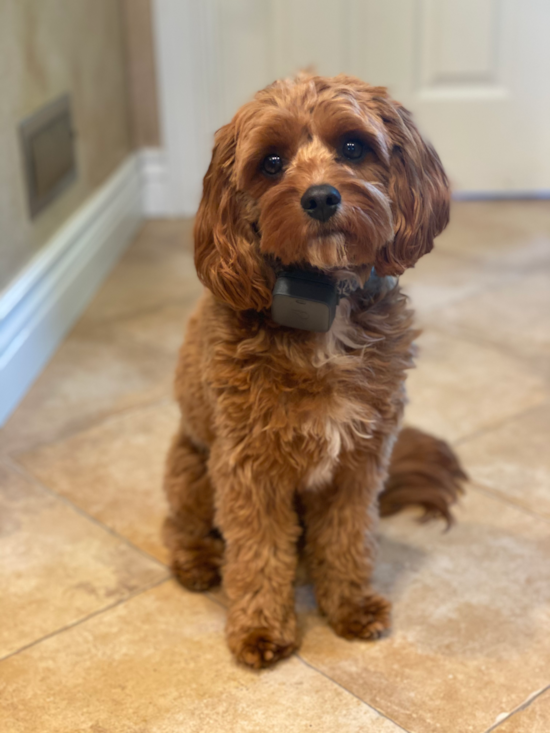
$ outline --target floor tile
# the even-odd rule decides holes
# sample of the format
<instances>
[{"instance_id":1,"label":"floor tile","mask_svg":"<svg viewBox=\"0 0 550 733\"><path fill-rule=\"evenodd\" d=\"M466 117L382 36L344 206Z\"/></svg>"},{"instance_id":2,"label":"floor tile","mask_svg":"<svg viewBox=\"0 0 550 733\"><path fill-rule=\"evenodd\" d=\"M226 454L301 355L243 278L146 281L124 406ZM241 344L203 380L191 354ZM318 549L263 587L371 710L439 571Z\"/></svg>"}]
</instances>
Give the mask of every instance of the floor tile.
<instances>
[{"instance_id":1,"label":"floor tile","mask_svg":"<svg viewBox=\"0 0 550 733\"><path fill-rule=\"evenodd\" d=\"M542 402L548 394L545 382L541 375L527 364L494 348L449 336L442 332L426 331L419 339L419 355L416 361L417 367L410 372L407 381L407 390L411 401L404 414L407 422L452 441L472 434L479 430L498 425L502 421Z\"/></svg>"},{"instance_id":2,"label":"floor tile","mask_svg":"<svg viewBox=\"0 0 550 733\"><path fill-rule=\"evenodd\" d=\"M430 318L430 323L445 328L446 332L473 338L489 344L497 344L521 357L528 358L540 358L550 376L550 269L542 272L521 278L510 284L480 294L444 308Z\"/></svg>"},{"instance_id":3,"label":"floor tile","mask_svg":"<svg viewBox=\"0 0 550 733\"><path fill-rule=\"evenodd\" d=\"M125 337L137 344L144 345L167 354L173 359L174 363L170 374L172 378L175 370L177 355L184 339L185 327L188 319L197 306L194 298L191 303L187 304L180 303L163 305L141 314L130 316L116 321L116 328L124 329ZM88 327L91 333L96 332L105 328L103 323Z\"/></svg>"},{"instance_id":4,"label":"floor tile","mask_svg":"<svg viewBox=\"0 0 550 733\"><path fill-rule=\"evenodd\" d=\"M519 711L506 720L496 728L495 733L548 733L550 730L550 691L547 691L533 701L523 710Z\"/></svg>"},{"instance_id":5,"label":"floor tile","mask_svg":"<svg viewBox=\"0 0 550 733\"><path fill-rule=\"evenodd\" d=\"M177 409L170 399L162 403L130 411L58 442L43 446L34 451L17 456L17 460L33 475L52 490L66 497L89 514L130 540L145 551L164 561L167 556L161 538L161 528L167 509L162 489L162 477L165 459L171 439L176 430L178 417Z\"/></svg>"},{"instance_id":6,"label":"floor tile","mask_svg":"<svg viewBox=\"0 0 550 733\"><path fill-rule=\"evenodd\" d=\"M464 257L437 247L433 252L419 260L415 267L408 270L400 277L400 284L411 299L418 321L423 325L428 314L434 314L431 320L435 325L443 323L440 314L443 307L486 292L490 293L507 283L513 283L522 277L521 273L514 269L507 271L497 271L489 264L482 263L470 257Z\"/></svg>"},{"instance_id":7,"label":"floor tile","mask_svg":"<svg viewBox=\"0 0 550 733\"><path fill-rule=\"evenodd\" d=\"M194 217L186 218L159 218L147 219L132 244L132 248L137 252L146 255L154 255L154 253L177 252L185 251L193 253L193 235Z\"/></svg>"},{"instance_id":8,"label":"floor tile","mask_svg":"<svg viewBox=\"0 0 550 733\"><path fill-rule=\"evenodd\" d=\"M503 272L512 268L526 272L550 264L550 201L504 201L482 202L454 202L451 209L451 223L436 241L436 249L472 258L480 263L490 263L495 270Z\"/></svg>"},{"instance_id":9,"label":"floor tile","mask_svg":"<svg viewBox=\"0 0 550 733\"><path fill-rule=\"evenodd\" d=\"M202 289L196 275L189 238L189 222L185 220L164 223L157 222L145 226L98 292L88 308L82 319L85 324L123 317L135 313L140 313L170 302L180 302L189 303L198 297Z\"/></svg>"},{"instance_id":10,"label":"floor tile","mask_svg":"<svg viewBox=\"0 0 550 733\"><path fill-rule=\"evenodd\" d=\"M148 586L166 576L166 569L143 555L8 467L0 465L0 577L2 616L0 627L0 657L7 655L73 622L129 596L132 592Z\"/></svg>"},{"instance_id":11,"label":"floor tile","mask_svg":"<svg viewBox=\"0 0 550 733\"><path fill-rule=\"evenodd\" d=\"M546 403L506 422L497 428L460 444L460 455L470 476L475 480L508 499L550 519L550 404Z\"/></svg>"},{"instance_id":12,"label":"floor tile","mask_svg":"<svg viewBox=\"0 0 550 733\"><path fill-rule=\"evenodd\" d=\"M116 412L164 398L171 394L176 357L174 348L165 349L144 334L141 340L131 331L137 327L135 320L129 323L119 322L94 329L78 326L63 344L0 432L0 453L14 453L81 429ZM181 333L185 312L182 307ZM151 314L142 317L151 320Z\"/></svg>"},{"instance_id":13,"label":"floor tile","mask_svg":"<svg viewBox=\"0 0 550 733\"><path fill-rule=\"evenodd\" d=\"M302 617L305 633L301 654L307 661L413 733L481 733L492 725L499 714L519 706L533 691L548 685L550 665L550 584L548 580L550 536L548 523L484 495L471 487L458 514L458 524L446 534L439 524L421 525L406 514L383 521L380 557L376 572L376 586L394 602L393 629L389 637L374 643L349 642L336 637L302 592Z\"/></svg>"},{"instance_id":14,"label":"floor tile","mask_svg":"<svg viewBox=\"0 0 550 733\"><path fill-rule=\"evenodd\" d=\"M73 733L77 731L130 733L202 733L206 731L278 733L282 731L328 733L399 733L400 729L343 689L293 657L274 669L256 673L237 666L231 659L224 640L225 611L203 596L188 593L168 582L0 664L0 676L4 689L0 697L5 733Z\"/></svg>"}]
</instances>

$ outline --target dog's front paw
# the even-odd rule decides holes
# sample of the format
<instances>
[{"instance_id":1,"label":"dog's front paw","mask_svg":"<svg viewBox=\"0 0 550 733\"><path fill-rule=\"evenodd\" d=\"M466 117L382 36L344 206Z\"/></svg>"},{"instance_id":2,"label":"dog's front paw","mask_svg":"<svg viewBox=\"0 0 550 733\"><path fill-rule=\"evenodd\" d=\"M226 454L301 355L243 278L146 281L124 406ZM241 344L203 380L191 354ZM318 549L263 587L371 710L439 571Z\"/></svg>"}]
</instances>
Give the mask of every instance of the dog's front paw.
<instances>
[{"instance_id":1,"label":"dog's front paw","mask_svg":"<svg viewBox=\"0 0 550 733\"><path fill-rule=\"evenodd\" d=\"M253 628L241 636L234 634L229 636L229 644L238 661L254 669L259 669L273 665L279 660L290 656L297 646L295 640L289 640L277 639L273 633L267 628Z\"/></svg>"},{"instance_id":2,"label":"dog's front paw","mask_svg":"<svg viewBox=\"0 0 550 733\"><path fill-rule=\"evenodd\" d=\"M350 602L342 605L337 618L329 620L332 626L337 634L347 639L353 639L358 638L368 640L374 640L380 638L384 632L390 628L391 622L391 603L383 597L376 594L372 594L365 597L358 602Z\"/></svg>"}]
</instances>

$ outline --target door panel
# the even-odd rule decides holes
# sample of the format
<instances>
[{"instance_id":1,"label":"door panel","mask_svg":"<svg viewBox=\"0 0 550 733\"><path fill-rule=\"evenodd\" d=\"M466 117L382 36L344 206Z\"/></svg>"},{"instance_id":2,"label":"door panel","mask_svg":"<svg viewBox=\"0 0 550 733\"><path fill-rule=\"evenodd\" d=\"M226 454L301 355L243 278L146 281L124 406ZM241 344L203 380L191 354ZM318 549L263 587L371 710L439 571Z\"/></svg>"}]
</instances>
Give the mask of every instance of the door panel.
<instances>
[{"instance_id":1,"label":"door panel","mask_svg":"<svg viewBox=\"0 0 550 733\"><path fill-rule=\"evenodd\" d=\"M499 0L455 0L444 2L440 0L425 0L420 7L420 37L419 41L420 65L420 80L422 89L448 87L451 91L459 87L486 86L490 87L498 84L500 53L500 27L502 4ZM467 50L463 44L466 38L468 39Z\"/></svg>"}]
</instances>

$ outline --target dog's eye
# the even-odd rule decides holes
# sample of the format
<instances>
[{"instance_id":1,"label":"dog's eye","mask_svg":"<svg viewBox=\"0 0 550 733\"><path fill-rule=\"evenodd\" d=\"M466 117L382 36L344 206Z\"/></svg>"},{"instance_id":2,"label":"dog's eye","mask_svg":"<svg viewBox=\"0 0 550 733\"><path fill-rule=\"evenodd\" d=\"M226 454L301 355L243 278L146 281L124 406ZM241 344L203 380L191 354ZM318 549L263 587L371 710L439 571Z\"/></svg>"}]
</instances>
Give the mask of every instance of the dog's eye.
<instances>
[{"instance_id":1,"label":"dog's eye","mask_svg":"<svg viewBox=\"0 0 550 733\"><path fill-rule=\"evenodd\" d=\"M365 146L361 141L357 140L349 140L344 143L342 150L342 153L345 158L352 160L359 160L363 155L365 151Z\"/></svg>"},{"instance_id":2,"label":"dog's eye","mask_svg":"<svg viewBox=\"0 0 550 733\"><path fill-rule=\"evenodd\" d=\"M262 171L268 175L272 176L276 175L282 171L283 165L282 159L279 155L275 154L271 154L266 156L262 163L261 167Z\"/></svg>"}]
</instances>

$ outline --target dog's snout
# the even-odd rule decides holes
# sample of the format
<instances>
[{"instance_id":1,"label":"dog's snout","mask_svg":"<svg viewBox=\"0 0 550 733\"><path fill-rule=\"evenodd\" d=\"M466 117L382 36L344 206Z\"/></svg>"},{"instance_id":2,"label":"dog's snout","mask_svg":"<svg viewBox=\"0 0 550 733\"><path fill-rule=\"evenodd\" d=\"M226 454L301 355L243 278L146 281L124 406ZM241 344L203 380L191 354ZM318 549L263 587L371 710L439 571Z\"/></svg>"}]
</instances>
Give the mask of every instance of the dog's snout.
<instances>
[{"instance_id":1,"label":"dog's snout","mask_svg":"<svg viewBox=\"0 0 550 733\"><path fill-rule=\"evenodd\" d=\"M319 221L326 222L335 214L341 201L341 195L337 189L327 184L312 186L305 192L301 199L301 206L308 215Z\"/></svg>"}]
</instances>

